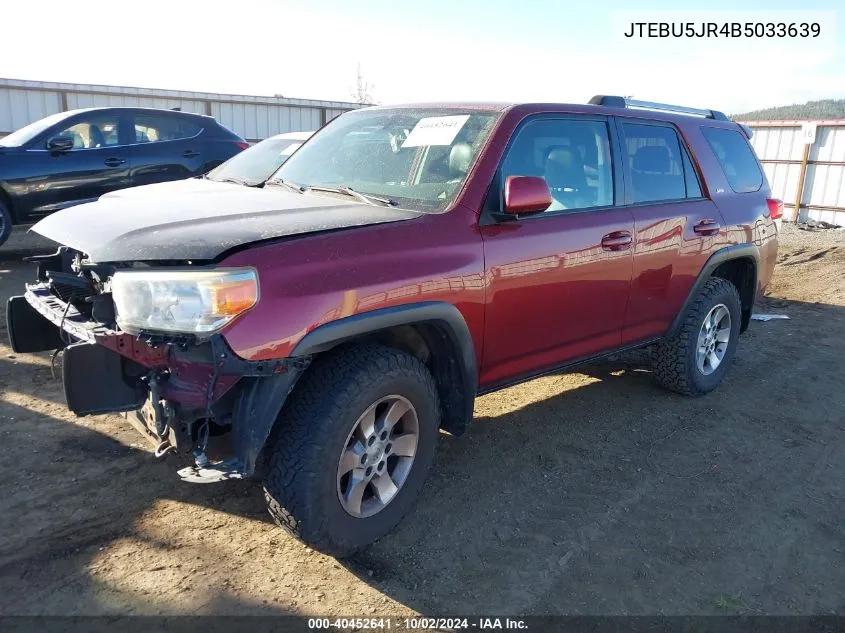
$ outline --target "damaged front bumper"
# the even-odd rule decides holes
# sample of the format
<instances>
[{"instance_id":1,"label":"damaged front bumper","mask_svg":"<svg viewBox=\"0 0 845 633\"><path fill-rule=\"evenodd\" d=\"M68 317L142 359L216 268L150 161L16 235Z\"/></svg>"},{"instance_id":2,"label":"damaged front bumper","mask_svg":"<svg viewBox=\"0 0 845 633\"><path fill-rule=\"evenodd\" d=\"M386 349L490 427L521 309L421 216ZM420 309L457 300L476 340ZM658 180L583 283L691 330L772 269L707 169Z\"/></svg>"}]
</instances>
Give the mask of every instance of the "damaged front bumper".
<instances>
[{"instance_id":1,"label":"damaged front bumper","mask_svg":"<svg viewBox=\"0 0 845 633\"><path fill-rule=\"evenodd\" d=\"M52 294L49 283L27 284L25 295L10 298L7 307L7 326L13 351L23 353L62 349L62 378L68 408L79 416L123 411L138 430L157 447L157 454L173 451L193 455L194 464L178 471L183 480L202 483L253 476L259 456L284 402L311 359L301 358L255 362L236 357L220 334L204 342L185 337L137 337L108 327L79 312L72 303ZM211 460L206 452L209 436L224 437L221 459Z\"/></svg>"}]
</instances>

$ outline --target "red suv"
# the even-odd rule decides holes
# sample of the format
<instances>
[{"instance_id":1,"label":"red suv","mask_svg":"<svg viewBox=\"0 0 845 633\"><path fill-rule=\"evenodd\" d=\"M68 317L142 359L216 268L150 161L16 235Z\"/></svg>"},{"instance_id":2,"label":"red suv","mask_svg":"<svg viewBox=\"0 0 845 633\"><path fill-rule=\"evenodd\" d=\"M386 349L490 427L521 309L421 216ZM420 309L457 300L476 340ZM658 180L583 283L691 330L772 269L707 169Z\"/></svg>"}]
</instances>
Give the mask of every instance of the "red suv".
<instances>
[{"instance_id":1,"label":"red suv","mask_svg":"<svg viewBox=\"0 0 845 633\"><path fill-rule=\"evenodd\" d=\"M120 411L156 444L156 454L181 453L190 464L178 471L183 481L207 482L261 475L270 512L278 523L319 550L346 555L388 533L416 499L431 465L439 429L458 435L471 423L475 396L626 349L650 346L657 383L692 397L709 392L724 379L758 296L770 279L777 251L777 220L782 212L747 141L750 132L718 113L603 96L585 105L529 104L446 104L367 108L341 115L305 143L267 182L252 186L194 181L194 187L115 193L43 219L33 230L63 245L51 256L37 257L37 281L8 303L8 328L15 352L63 349L63 377L68 407L79 415Z\"/></svg>"}]
</instances>

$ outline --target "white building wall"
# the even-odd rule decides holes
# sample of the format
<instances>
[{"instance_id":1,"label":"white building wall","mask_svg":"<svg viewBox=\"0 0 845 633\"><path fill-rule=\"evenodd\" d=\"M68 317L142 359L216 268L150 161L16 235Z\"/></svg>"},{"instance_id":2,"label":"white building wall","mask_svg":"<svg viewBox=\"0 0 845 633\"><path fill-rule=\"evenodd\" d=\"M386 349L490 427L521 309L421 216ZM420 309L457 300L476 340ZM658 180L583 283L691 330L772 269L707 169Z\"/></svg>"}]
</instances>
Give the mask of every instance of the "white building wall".
<instances>
[{"instance_id":1,"label":"white building wall","mask_svg":"<svg viewBox=\"0 0 845 633\"><path fill-rule=\"evenodd\" d=\"M179 107L182 111L213 115L220 123L249 141L257 141L279 133L314 130L343 112L360 107L354 103L278 97L189 92L183 91L15 80L0 78L0 137L48 115L65 110L103 106L128 106L170 109Z\"/></svg>"},{"instance_id":2,"label":"white building wall","mask_svg":"<svg viewBox=\"0 0 845 633\"><path fill-rule=\"evenodd\" d=\"M30 123L44 117L61 111L61 106L59 93L50 91L33 91L9 89L0 87L0 134L5 135Z\"/></svg>"},{"instance_id":3,"label":"white building wall","mask_svg":"<svg viewBox=\"0 0 845 633\"><path fill-rule=\"evenodd\" d=\"M784 200L785 219L794 221L797 217L802 221L808 218L845 226L845 120L820 120L816 121L755 121L745 122L754 132L751 142L763 166L774 196ZM806 164L804 164L805 134L808 124L816 124L815 140L810 144ZM802 170L806 172L804 184L800 199L800 208L796 217L796 203Z\"/></svg>"}]
</instances>

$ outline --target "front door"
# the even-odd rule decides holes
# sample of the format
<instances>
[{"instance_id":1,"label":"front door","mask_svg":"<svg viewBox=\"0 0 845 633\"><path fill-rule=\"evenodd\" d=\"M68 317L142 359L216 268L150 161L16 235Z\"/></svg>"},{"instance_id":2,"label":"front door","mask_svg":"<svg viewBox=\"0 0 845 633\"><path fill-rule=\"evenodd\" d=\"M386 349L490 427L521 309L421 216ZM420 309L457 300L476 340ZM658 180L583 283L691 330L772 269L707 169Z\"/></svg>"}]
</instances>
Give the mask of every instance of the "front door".
<instances>
[{"instance_id":1,"label":"front door","mask_svg":"<svg viewBox=\"0 0 845 633\"><path fill-rule=\"evenodd\" d=\"M616 207L620 179L614 176L611 157L614 135L605 117L549 116L527 120L515 134L496 179L501 183L509 175L543 176L550 188L554 202L546 211L510 221L486 222L483 215L481 230L484 243L488 288L481 380L482 388L498 385L619 346L632 273L632 244L634 225L630 210Z\"/></svg>"},{"instance_id":2,"label":"front door","mask_svg":"<svg viewBox=\"0 0 845 633\"><path fill-rule=\"evenodd\" d=\"M31 159L39 164L42 171L29 179L31 209L33 215L43 215L71 205L95 200L105 193L129 186L129 176L131 164L125 145L121 142L124 131L123 115L117 111L100 111L80 114L42 136L27 150L23 160ZM47 149L47 142L56 136L71 137L74 142L73 148L63 152L52 152Z\"/></svg>"}]
</instances>

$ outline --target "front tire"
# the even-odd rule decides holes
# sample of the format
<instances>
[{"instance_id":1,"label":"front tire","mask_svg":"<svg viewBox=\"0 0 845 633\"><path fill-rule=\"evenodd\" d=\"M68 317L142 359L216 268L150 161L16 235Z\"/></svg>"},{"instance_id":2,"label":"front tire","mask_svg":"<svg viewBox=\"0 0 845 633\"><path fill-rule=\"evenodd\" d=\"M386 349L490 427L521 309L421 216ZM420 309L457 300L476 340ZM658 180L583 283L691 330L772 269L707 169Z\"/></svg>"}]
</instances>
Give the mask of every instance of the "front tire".
<instances>
[{"instance_id":1,"label":"front tire","mask_svg":"<svg viewBox=\"0 0 845 633\"><path fill-rule=\"evenodd\" d=\"M679 331L671 338L656 344L653 350L652 361L654 376L657 383L665 388L685 395L696 396L710 392L720 384L732 363L739 335L741 319L741 304L737 289L730 281L719 278L711 278L704 284L696 298L688 309Z\"/></svg>"},{"instance_id":2,"label":"front tire","mask_svg":"<svg viewBox=\"0 0 845 633\"><path fill-rule=\"evenodd\" d=\"M418 496L433 460L440 420L440 405L434 380L421 361L403 352L380 346L364 345L342 349L317 358L296 388L282 412L269 457L269 469L263 486L269 511L276 523L318 551L345 558L388 533L402 518Z\"/></svg>"}]
</instances>

